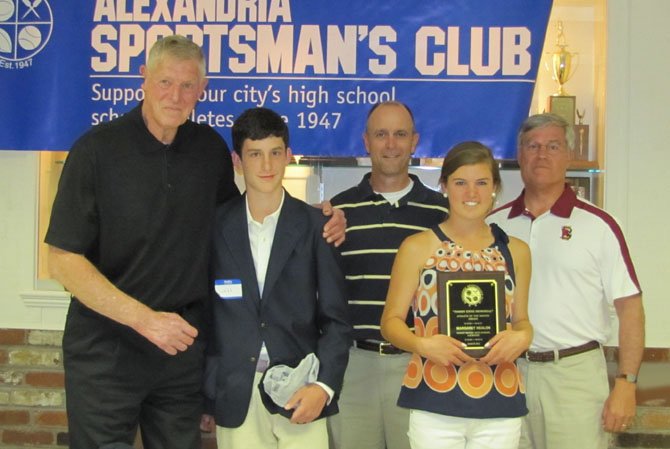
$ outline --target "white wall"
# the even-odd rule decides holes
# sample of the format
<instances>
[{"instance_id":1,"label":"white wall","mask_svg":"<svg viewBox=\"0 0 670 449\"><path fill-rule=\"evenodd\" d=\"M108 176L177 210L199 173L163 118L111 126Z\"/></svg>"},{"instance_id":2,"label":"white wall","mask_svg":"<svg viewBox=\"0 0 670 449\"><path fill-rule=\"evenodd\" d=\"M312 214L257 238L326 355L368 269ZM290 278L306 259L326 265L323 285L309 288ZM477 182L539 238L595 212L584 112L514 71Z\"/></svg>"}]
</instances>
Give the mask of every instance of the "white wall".
<instances>
[{"instance_id":1,"label":"white wall","mask_svg":"<svg viewBox=\"0 0 670 449\"><path fill-rule=\"evenodd\" d=\"M609 0L608 5L608 51L605 153L605 208L619 219L626 234L642 287L647 319L647 347L670 347L670 327L668 323L668 299L670 268L664 256L670 254L670 239L668 235L670 186L668 144L668 126L670 122L670 95L667 78L670 68L667 50L670 46L670 30L667 23L670 13L670 3L666 0Z\"/></svg>"},{"instance_id":2,"label":"white wall","mask_svg":"<svg viewBox=\"0 0 670 449\"><path fill-rule=\"evenodd\" d=\"M666 23L670 13L670 3L666 0L609 0L608 5L608 54L605 153L605 207L619 219L627 236L643 289L647 318L647 347L670 347L670 327L666 323L669 268L664 256L670 253L670 239L665 235L670 213L666 203L670 195L670 176L666 175L670 159L667 153L670 95L665 77L670 73L670 63L666 50L670 45L670 31ZM62 327L65 312L63 295L36 291L34 285L37 180L38 158L31 152L0 151L0 321L0 328L32 328L57 329ZM324 182L324 198L339 190L327 179L336 179L348 186L358 182L365 169L326 169L322 171ZM505 192L505 199L517 195L514 174L510 173ZM436 172L422 172L421 177L431 186Z\"/></svg>"},{"instance_id":3,"label":"white wall","mask_svg":"<svg viewBox=\"0 0 670 449\"><path fill-rule=\"evenodd\" d=\"M0 151L0 219L0 328L18 328L61 329L64 323L64 308L67 303L62 292L42 292L35 289L36 268L37 192L38 156L35 152L13 151Z\"/></svg>"}]
</instances>

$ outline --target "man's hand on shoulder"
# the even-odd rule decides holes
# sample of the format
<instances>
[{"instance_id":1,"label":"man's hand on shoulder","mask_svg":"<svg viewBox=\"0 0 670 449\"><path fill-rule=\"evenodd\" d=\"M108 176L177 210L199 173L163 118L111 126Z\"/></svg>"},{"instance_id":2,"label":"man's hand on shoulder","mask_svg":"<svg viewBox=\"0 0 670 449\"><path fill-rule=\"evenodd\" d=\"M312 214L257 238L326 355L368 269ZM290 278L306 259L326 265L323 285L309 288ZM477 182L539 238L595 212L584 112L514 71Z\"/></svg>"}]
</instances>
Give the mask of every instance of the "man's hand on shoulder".
<instances>
[{"instance_id":1,"label":"man's hand on shoulder","mask_svg":"<svg viewBox=\"0 0 670 449\"><path fill-rule=\"evenodd\" d=\"M328 243L333 243L335 247L339 247L345 240L346 224L346 218L344 212L340 209L333 207L329 201L325 201L315 207L320 208L325 216L331 216L330 220L324 225L323 236Z\"/></svg>"}]
</instances>

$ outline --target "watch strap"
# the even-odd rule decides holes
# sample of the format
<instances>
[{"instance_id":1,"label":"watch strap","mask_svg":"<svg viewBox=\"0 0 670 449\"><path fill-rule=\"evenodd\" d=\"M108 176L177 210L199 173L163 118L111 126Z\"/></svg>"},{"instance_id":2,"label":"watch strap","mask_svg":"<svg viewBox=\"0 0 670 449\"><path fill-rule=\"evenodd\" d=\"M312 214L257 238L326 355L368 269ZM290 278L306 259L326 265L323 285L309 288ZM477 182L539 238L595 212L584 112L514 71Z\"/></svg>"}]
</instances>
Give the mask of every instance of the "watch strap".
<instances>
[{"instance_id":1,"label":"watch strap","mask_svg":"<svg viewBox=\"0 0 670 449\"><path fill-rule=\"evenodd\" d=\"M615 375L617 376L615 377L618 378L626 380L628 382L633 383L637 383L637 375L633 374L628 374L623 373Z\"/></svg>"}]
</instances>

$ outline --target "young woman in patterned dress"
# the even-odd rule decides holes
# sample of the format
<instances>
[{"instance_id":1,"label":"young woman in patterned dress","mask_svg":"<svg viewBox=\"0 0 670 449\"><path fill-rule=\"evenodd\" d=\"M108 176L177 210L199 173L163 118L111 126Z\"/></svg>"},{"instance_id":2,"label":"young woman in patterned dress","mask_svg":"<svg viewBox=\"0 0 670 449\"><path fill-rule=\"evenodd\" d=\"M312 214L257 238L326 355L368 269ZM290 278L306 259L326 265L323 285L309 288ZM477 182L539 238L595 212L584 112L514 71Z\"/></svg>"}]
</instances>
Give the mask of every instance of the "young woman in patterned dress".
<instances>
[{"instance_id":1,"label":"young woman in patterned dress","mask_svg":"<svg viewBox=\"0 0 670 449\"><path fill-rule=\"evenodd\" d=\"M413 449L517 448L522 418L527 412L525 401L525 387L514 362L528 347L532 338L532 329L527 312L527 299L531 265L528 246L520 240L510 238L495 224L487 224L486 217L492 208L501 186L498 166L487 147L478 142L464 142L452 148L445 157L440 180L442 189L449 200L450 214L446 220L433 228L408 237L401 246L395 260L381 325L382 334L391 344L414 354L404 377L398 404L411 409L409 432L410 441ZM438 332L437 271L504 271L507 327L487 341L488 352L478 360L465 353L465 343ZM414 331L407 325L406 316L411 307L414 317Z\"/></svg>"}]
</instances>

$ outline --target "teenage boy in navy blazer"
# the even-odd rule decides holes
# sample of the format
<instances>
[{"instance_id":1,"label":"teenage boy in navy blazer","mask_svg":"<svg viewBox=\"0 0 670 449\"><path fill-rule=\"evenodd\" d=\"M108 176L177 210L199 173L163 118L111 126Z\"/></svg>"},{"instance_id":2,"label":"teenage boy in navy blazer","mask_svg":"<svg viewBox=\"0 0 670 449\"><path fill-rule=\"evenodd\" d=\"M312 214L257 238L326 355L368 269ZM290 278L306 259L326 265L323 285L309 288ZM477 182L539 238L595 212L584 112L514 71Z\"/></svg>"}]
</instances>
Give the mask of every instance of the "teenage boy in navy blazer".
<instances>
[{"instance_id":1,"label":"teenage boy in navy blazer","mask_svg":"<svg viewBox=\"0 0 670 449\"><path fill-rule=\"evenodd\" d=\"M232 129L234 168L245 177L246 191L242 197L232 200L217 210L213 241L212 277L215 286L211 303L211 333L205 389L216 424L218 448L275 448L297 440L302 447L328 449L326 420L321 418L337 413L337 401L348 359L351 329L346 305L344 279L335 249L322 238L324 219L320 211L290 196L282 187L284 171L291 158L287 125L279 115L265 107L246 110L235 122ZM298 388L283 407L274 404L264 391L261 382L264 371L269 367L282 364L294 367L310 353L314 353L319 361L318 375L314 381Z\"/></svg>"}]
</instances>

